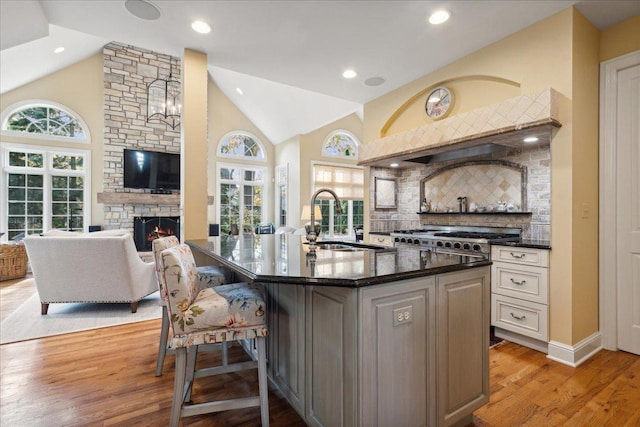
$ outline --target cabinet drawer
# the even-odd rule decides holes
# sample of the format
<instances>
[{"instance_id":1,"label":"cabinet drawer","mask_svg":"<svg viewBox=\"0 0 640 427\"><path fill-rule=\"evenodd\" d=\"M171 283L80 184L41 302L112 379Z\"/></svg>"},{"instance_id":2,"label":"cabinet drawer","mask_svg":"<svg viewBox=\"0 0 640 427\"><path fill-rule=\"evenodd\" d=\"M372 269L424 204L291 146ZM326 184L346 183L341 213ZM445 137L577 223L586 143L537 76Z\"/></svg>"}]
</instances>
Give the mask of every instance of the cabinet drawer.
<instances>
[{"instance_id":1,"label":"cabinet drawer","mask_svg":"<svg viewBox=\"0 0 640 427\"><path fill-rule=\"evenodd\" d=\"M539 249L519 247L508 246L492 245L491 250L491 257L492 261L502 261L515 263L525 265L529 265L543 267L548 267L548 250L543 249Z\"/></svg>"},{"instance_id":2,"label":"cabinet drawer","mask_svg":"<svg viewBox=\"0 0 640 427\"><path fill-rule=\"evenodd\" d=\"M492 308L491 321L492 325L543 341L548 341L548 311L546 305L539 304L495 294L492 294Z\"/></svg>"},{"instance_id":3,"label":"cabinet drawer","mask_svg":"<svg viewBox=\"0 0 640 427\"><path fill-rule=\"evenodd\" d=\"M502 262L494 262L492 266L492 292L529 301L547 305L548 301L548 268L534 267Z\"/></svg>"},{"instance_id":4,"label":"cabinet drawer","mask_svg":"<svg viewBox=\"0 0 640 427\"><path fill-rule=\"evenodd\" d=\"M369 235L369 243L373 245L392 246L392 241L391 236L385 235Z\"/></svg>"}]
</instances>

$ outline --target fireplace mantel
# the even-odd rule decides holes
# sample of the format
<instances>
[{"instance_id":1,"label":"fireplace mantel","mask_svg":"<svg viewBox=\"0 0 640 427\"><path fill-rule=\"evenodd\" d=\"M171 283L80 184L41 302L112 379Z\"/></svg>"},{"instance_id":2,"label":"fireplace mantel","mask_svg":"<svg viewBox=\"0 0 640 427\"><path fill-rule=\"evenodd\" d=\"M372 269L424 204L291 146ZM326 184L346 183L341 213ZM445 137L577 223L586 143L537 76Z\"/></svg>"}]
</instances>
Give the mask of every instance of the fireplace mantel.
<instances>
[{"instance_id":1,"label":"fireplace mantel","mask_svg":"<svg viewBox=\"0 0 640 427\"><path fill-rule=\"evenodd\" d=\"M180 205L180 194L155 194L131 192L102 192L97 194L97 202L104 204L146 204L169 205Z\"/></svg>"}]
</instances>

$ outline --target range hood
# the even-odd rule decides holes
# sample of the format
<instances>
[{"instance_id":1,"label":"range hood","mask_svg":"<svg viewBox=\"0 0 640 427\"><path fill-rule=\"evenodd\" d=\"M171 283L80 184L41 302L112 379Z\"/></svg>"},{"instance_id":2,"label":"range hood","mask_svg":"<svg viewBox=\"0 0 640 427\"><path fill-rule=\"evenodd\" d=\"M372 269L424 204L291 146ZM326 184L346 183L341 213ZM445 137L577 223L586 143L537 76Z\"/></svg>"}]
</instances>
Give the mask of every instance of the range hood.
<instances>
[{"instance_id":1,"label":"range hood","mask_svg":"<svg viewBox=\"0 0 640 427\"><path fill-rule=\"evenodd\" d=\"M388 167L391 162L399 163L401 167L415 167L419 162L424 164L477 157L497 152L550 144L553 130L561 126L557 116L559 94L550 88L532 95L524 95L445 119L428 125L402 132L359 146L359 165ZM523 142L527 137L537 137L537 141L530 143Z\"/></svg>"}]
</instances>

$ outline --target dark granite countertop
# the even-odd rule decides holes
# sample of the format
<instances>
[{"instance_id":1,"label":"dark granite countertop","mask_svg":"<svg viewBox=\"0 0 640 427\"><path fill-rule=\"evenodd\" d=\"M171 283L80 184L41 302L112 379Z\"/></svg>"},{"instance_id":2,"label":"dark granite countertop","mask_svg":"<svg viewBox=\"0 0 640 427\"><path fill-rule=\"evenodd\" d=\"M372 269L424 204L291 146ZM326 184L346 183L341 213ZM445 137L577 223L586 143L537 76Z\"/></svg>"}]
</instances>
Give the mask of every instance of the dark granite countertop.
<instances>
[{"instance_id":1,"label":"dark granite countertop","mask_svg":"<svg viewBox=\"0 0 640 427\"><path fill-rule=\"evenodd\" d=\"M416 248L396 248L376 247L380 249L338 250L318 249L314 255L309 252L304 236L281 234L269 234L250 236L229 236L211 237L201 240L193 240L186 242L195 251L199 251L211 257L218 262L229 267L240 274L257 282L358 287L450 272L490 265L490 261L480 258L470 257L433 252Z\"/></svg>"},{"instance_id":2,"label":"dark granite countertop","mask_svg":"<svg viewBox=\"0 0 640 427\"><path fill-rule=\"evenodd\" d=\"M391 232L385 231L387 232L377 231L372 231L367 234L374 235L386 235L386 236L390 235Z\"/></svg>"},{"instance_id":3,"label":"dark granite countertop","mask_svg":"<svg viewBox=\"0 0 640 427\"><path fill-rule=\"evenodd\" d=\"M551 247L550 241L542 240L529 240L523 239L518 242L507 242L496 244L497 245L507 246L520 247L524 247L538 249L546 249L550 251Z\"/></svg>"}]
</instances>

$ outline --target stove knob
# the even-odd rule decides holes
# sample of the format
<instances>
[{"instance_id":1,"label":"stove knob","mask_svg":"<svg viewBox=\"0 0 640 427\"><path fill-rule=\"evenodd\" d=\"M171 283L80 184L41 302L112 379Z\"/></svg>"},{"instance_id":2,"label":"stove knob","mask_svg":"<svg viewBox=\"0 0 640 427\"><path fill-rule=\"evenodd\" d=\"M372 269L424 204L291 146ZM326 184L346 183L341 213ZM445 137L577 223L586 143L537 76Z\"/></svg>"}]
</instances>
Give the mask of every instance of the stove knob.
<instances>
[{"instance_id":1,"label":"stove knob","mask_svg":"<svg viewBox=\"0 0 640 427\"><path fill-rule=\"evenodd\" d=\"M451 248L452 245L451 242L446 242L445 245L446 248Z\"/></svg>"},{"instance_id":2,"label":"stove knob","mask_svg":"<svg viewBox=\"0 0 640 427\"><path fill-rule=\"evenodd\" d=\"M459 249L460 249L461 245L459 242L455 242L453 246L454 248Z\"/></svg>"},{"instance_id":3,"label":"stove knob","mask_svg":"<svg viewBox=\"0 0 640 427\"><path fill-rule=\"evenodd\" d=\"M438 241L437 244L438 247L443 247L443 243L442 241Z\"/></svg>"},{"instance_id":4,"label":"stove knob","mask_svg":"<svg viewBox=\"0 0 640 427\"><path fill-rule=\"evenodd\" d=\"M414 242L415 245L419 245L420 244L420 240L419 239L415 239Z\"/></svg>"},{"instance_id":5,"label":"stove knob","mask_svg":"<svg viewBox=\"0 0 640 427\"><path fill-rule=\"evenodd\" d=\"M476 251L480 251L481 249L480 245L476 244L473 245L473 250Z\"/></svg>"},{"instance_id":6,"label":"stove knob","mask_svg":"<svg viewBox=\"0 0 640 427\"><path fill-rule=\"evenodd\" d=\"M463 245L463 249L467 250L471 249L471 245L468 243L464 243Z\"/></svg>"}]
</instances>

